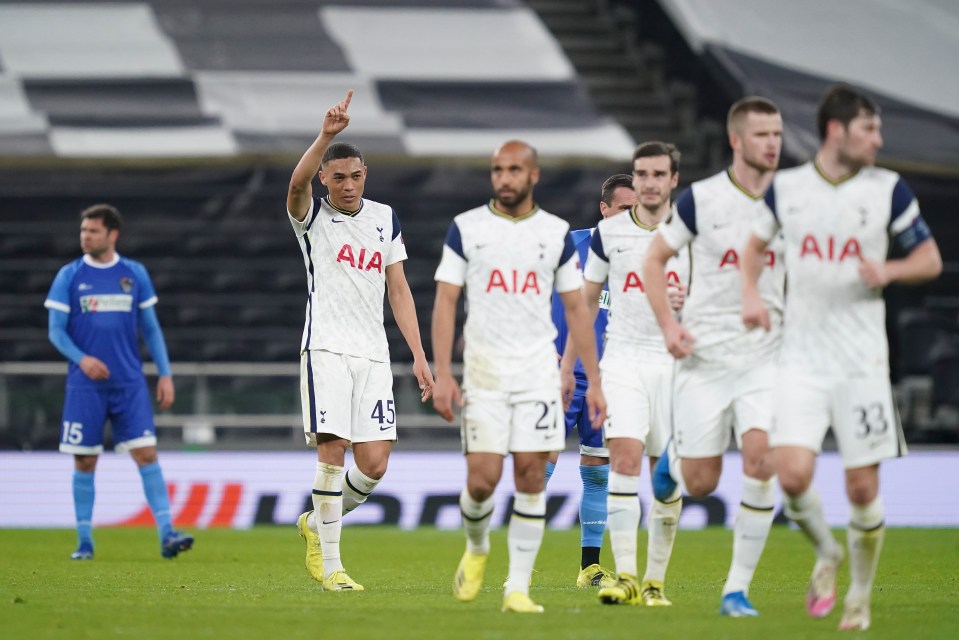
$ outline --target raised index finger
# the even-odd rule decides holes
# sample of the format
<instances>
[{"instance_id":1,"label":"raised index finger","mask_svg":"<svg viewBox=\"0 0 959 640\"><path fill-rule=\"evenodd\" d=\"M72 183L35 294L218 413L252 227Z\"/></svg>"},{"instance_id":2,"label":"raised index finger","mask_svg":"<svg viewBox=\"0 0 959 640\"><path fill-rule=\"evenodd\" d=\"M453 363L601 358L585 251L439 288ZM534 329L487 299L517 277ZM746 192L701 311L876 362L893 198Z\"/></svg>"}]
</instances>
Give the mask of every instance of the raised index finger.
<instances>
[{"instance_id":1,"label":"raised index finger","mask_svg":"<svg viewBox=\"0 0 959 640\"><path fill-rule=\"evenodd\" d=\"M343 111L347 111L351 101L354 91L351 89L349 89L345 99L343 102Z\"/></svg>"}]
</instances>

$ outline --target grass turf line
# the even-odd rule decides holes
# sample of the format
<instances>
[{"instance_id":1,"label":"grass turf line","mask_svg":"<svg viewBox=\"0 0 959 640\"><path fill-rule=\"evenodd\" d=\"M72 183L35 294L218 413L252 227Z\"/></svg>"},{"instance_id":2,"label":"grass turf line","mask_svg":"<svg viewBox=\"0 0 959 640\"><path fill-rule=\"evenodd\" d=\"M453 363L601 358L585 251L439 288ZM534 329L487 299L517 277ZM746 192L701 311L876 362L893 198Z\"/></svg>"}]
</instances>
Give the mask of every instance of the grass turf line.
<instances>
[{"instance_id":1,"label":"grass turf line","mask_svg":"<svg viewBox=\"0 0 959 640\"><path fill-rule=\"evenodd\" d=\"M825 621L808 619L802 603L813 561L812 551L797 531L775 526L749 595L761 614L760 618L732 620L718 616L719 597L731 554L731 531L718 528L678 532L665 592L675 605L667 609L599 605L594 591L575 588L579 556L579 530L546 531L530 595L547 609L545 615L509 615L498 612L507 568L504 528L493 532L491 558L483 591L474 603L458 604L449 593L452 575L464 547L462 532L423 528L409 532L387 527L347 527L342 538L343 557L349 573L368 590L362 593L323 593L303 567L303 545L293 527L262 527L247 531L199 530L195 549L172 561L162 560L154 532L149 529L97 529L96 559L87 563L68 560L76 539L70 530L0 530L3 561L0 567L0 634L5 639L133 638L138 639L247 638L433 639L468 638L524 640L574 638L765 638L850 637L836 631L842 601ZM890 529L887 533L873 600L873 627L858 638L951 638L959 624L959 538L955 529ZM639 531L640 572L645 564L645 531ZM840 579L840 599L849 580L845 564ZM613 568L607 541L603 556L604 565Z\"/></svg>"}]
</instances>

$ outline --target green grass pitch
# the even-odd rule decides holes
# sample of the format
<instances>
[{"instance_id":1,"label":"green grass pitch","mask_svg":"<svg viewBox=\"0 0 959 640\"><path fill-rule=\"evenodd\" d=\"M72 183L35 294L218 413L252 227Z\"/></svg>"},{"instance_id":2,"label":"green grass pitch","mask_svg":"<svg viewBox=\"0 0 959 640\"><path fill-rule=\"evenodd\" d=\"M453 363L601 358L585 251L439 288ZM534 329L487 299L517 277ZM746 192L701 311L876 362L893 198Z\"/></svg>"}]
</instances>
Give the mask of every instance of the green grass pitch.
<instances>
[{"instance_id":1,"label":"green grass pitch","mask_svg":"<svg viewBox=\"0 0 959 640\"><path fill-rule=\"evenodd\" d=\"M493 549L484 590L473 604L458 604L450 594L451 579L464 545L462 532L426 528L410 531L379 527L349 527L344 530L342 548L348 571L368 590L362 593L327 593L309 578L303 564L304 548L293 527L198 531L195 549L172 561L161 559L154 532L146 529L97 529L97 557L91 562L69 561L75 535L69 530L0 530L0 636L6 640L96 638L164 639L331 638L347 640L453 639L458 638L501 639L622 638L652 640L761 638L767 639L851 637L836 630L841 605L825 620L808 619L802 601L814 556L799 532L775 526L749 595L762 614L758 619L728 619L718 616L719 596L731 552L731 531L716 528L679 532L667 581L667 594L675 606L655 609L600 605L593 591L574 588L579 556L579 530L547 531L537 564L530 595L547 609L544 615L500 614L501 585L506 573L505 529L492 532ZM872 629L853 638L959 638L959 531L952 529L890 529L887 534L874 593ZM640 571L644 565L646 532L639 532ZM843 594L849 578L844 566L840 587ZM604 548L604 564L613 567L608 550Z\"/></svg>"}]
</instances>

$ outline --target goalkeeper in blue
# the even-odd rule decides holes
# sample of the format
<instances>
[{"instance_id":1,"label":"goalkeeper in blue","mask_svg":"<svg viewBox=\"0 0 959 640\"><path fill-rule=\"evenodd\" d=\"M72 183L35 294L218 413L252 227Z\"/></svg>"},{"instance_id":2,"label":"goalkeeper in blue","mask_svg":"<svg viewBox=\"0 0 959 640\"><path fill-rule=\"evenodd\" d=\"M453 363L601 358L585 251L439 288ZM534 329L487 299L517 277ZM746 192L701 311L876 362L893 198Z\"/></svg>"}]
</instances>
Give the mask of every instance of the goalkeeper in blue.
<instances>
[{"instance_id":1,"label":"goalkeeper in blue","mask_svg":"<svg viewBox=\"0 0 959 640\"><path fill-rule=\"evenodd\" d=\"M175 392L165 343L154 307L158 300L148 273L142 264L121 256L115 251L122 221L119 211L110 205L97 204L81 212L80 240L83 256L62 267L55 278L44 304L49 311L49 341L69 360L59 450L74 455L73 491L78 540L77 550L70 555L73 560L90 560L94 554L92 527L95 468L103 446L105 421L110 420L116 452L129 452L139 470L145 495L157 526L162 557L172 558L192 547L194 538L173 529L167 487L158 461L153 410L140 356L138 337L141 333L159 372L156 394L157 405L164 410L173 404Z\"/></svg>"}]
</instances>

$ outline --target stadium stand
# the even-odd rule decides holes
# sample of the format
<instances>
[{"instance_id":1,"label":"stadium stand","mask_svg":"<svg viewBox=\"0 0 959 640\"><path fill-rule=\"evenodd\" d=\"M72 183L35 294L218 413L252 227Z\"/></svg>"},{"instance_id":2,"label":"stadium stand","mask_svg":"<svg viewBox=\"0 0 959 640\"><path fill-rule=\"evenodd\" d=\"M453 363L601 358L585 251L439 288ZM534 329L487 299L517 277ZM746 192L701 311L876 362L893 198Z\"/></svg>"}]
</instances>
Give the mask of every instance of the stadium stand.
<instances>
[{"instance_id":1,"label":"stadium stand","mask_svg":"<svg viewBox=\"0 0 959 640\"><path fill-rule=\"evenodd\" d=\"M290 170L315 135L324 109L353 87L349 139L365 151L370 169L366 196L395 206L411 258L406 266L427 348L436 265L449 219L489 197L487 156L503 139L522 136L540 149L544 171L536 195L541 205L583 228L595 220L599 185L610 173L627 171L634 142L651 138L676 142L684 153L680 186L720 169L729 156L722 123L727 106L745 91L769 91L788 111L787 165L805 159L811 127L809 97L830 78L821 63L798 55L795 69L769 50L784 34L754 42L706 2L606 0L199 0L0 2L0 362L55 362L61 359L47 340L43 300L58 267L78 255L77 213L94 202L114 203L127 217L118 250L147 264L161 300L158 310L173 362L295 363L304 313L306 281L297 245L283 216ZM877 78L858 68L840 68L851 81L864 76L888 106L887 140L906 139L890 145L889 161L908 176L948 260L942 279L918 289L892 288L887 293L894 363L908 407L903 418L928 427L933 437L959 425L943 407L956 406L947 384L956 360L935 350L959 332L959 225L951 218L959 168L955 104L948 86L913 91L901 78ZM697 12L716 20L744 43L741 50L721 38L724 30L690 18ZM390 350L403 360L407 349L387 310ZM921 0L932 15L957 17L951 3ZM197 396L184 378L180 401L191 404ZM226 386L222 396L243 395L250 389ZM912 22L905 32L921 38Z\"/></svg>"}]
</instances>

